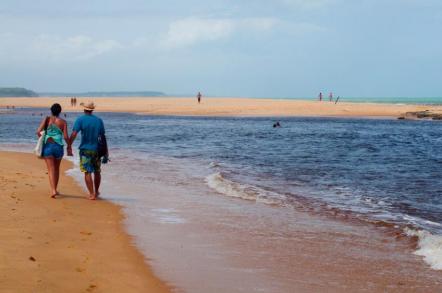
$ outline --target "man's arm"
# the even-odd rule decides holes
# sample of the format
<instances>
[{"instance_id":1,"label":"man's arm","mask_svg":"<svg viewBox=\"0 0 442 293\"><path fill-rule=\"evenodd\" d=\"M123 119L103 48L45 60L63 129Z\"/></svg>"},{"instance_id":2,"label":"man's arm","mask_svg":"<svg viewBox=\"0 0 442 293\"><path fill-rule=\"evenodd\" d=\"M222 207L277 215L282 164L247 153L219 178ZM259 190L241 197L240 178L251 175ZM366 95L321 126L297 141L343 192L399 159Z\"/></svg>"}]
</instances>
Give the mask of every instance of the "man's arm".
<instances>
[{"instance_id":1,"label":"man's arm","mask_svg":"<svg viewBox=\"0 0 442 293\"><path fill-rule=\"evenodd\" d=\"M73 130L72 132L69 141L70 139L70 145L72 145L76 138L78 133L76 132L78 131Z\"/></svg>"},{"instance_id":2,"label":"man's arm","mask_svg":"<svg viewBox=\"0 0 442 293\"><path fill-rule=\"evenodd\" d=\"M70 139L70 145L72 145L75 140L77 136L78 132L80 132L82 127L81 128L82 123L81 122L81 118L77 118L77 119L74 123L71 135L69 141Z\"/></svg>"},{"instance_id":3,"label":"man's arm","mask_svg":"<svg viewBox=\"0 0 442 293\"><path fill-rule=\"evenodd\" d=\"M109 153L108 149L107 140L105 134L105 129L103 121L101 119L101 133L103 136L105 144L106 152L105 156L108 158L109 157Z\"/></svg>"}]
</instances>

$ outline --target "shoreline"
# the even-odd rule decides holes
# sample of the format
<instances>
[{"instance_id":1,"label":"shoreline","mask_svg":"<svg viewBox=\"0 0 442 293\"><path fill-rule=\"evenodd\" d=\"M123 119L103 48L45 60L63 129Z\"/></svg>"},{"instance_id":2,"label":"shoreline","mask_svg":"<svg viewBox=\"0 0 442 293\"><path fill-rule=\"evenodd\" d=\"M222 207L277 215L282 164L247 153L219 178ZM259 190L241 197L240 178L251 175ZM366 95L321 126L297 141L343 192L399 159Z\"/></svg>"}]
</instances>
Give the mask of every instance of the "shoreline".
<instances>
[{"instance_id":1,"label":"shoreline","mask_svg":"<svg viewBox=\"0 0 442 293\"><path fill-rule=\"evenodd\" d=\"M169 166L168 161L151 161L154 170L145 174L149 180L149 191L156 191L138 201L136 206L128 204L129 224L133 235L138 237L140 248L146 252L153 251L159 261L158 266L165 279L173 280L188 292L254 292L259 290L265 292L358 292L369 286L372 292L421 292L425 287L435 292L441 289L441 272L432 270L419 256L414 255L415 247L409 238L402 237L383 227L378 227L346 217L335 217L319 212L267 204L217 193L204 182L196 180L189 187L178 184L178 188L167 185L171 177L162 171ZM110 180L122 190L130 190L132 197L142 193L145 187L134 182L125 183L115 172ZM193 170L184 162L181 167L176 167L181 175L184 170ZM150 172L159 174L165 180L161 181ZM190 261L195 274L187 270ZM248 291L238 290L243 286L248 286ZM142 221L152 217L157 221ZM117 158L112 167L119 163ZM155 243L154 238L163 240ZM115 190L115 195L122 193Z\"/></svg>"},{"instance_id":2,"label":"shoreline","mask_svg":"<svg viewBox=\"0 0 442 293\"><path fill-rule=\"evenodd\" d=\"M441 289L441 273L430 269L423 261L421 257L414 254L414 245L399 235L392 235L390 230L354 221L346 217L334 219L322 213L318 214L293 210L288 214L274 207L222 196L199 198L212 206L207 210L201 207L195 215L195 199L187 198L190 205L179 213L187 221L178 225L159 225L156 221L138 222L143 230L147 230L146 238L139 238L130 216L136 214L136 210L127 210L125 218L120 207L108 201L89 202L80 187L75 182L74 187L80 198L67 197L52 201L46 197L47 179L41 168L44 163L40 161L37 175L33 170L33 180L41 182L44 192L38 206L43 206L50 214L55 210L53 204L62 203L63 209L55 214L56 222L50 224L49 230L55 225L65 228L67 220L59 218L64 212L69 213L68 218L79 216L70 214L77 211L79 202L83 208L99 205L95 211L103 210L103 204L119 212L117 225L124 235L118 236L125 238L136 255L142 260L141 251L147 255L151 253L166 266L156 263L155 267L160 276L177 284L185 284L201 290L188 290L185 292L224 292L209 289L200 275L195 276L186 269L190 263L194 269L207 271L208 261L216 263L216 256L221 256L230 251L242 251L243 257L225 258L225 268L216 266L217 274L208 276L237 288L243 287L243 282L254 284L260 289L269 284L279 284L280 288L269 292L306 292L326 290L330 292L354 292L369 286L372 292L383 292L387 290L393 292L421 292L424 288L437 291ZM163 212L177 208L177 199L173 200L167 188L155 184L151 187L153 191L143 210L152 209ZM276 268L274 273L256 279L246 275L228 274L232 268L241 272L260 267ZM7 154L10 160L28 164L30 160L38 160L32 155L0 151L0 163L4 166L3 154ZM112 290L94 280L95 287L82 290L87 292L115 292L145 292L136 288ZM282 219L288 226L293 225L293 233L285 240L272 234L278 232L279 222L271 223L276 219ZM125 270L133 264L126 257L114 272L119 275L128 273L132 279L126 285L139 282L138 276ZM77 246L88 246L88 238L93 238L97 231L79 229ZM236 223L243 222L256 224L251 235L242 230ZM250 212L258 208L261 215L268 219L259 224ZM85 259L83 253L82 264L74 267L73 275L87 273L90 269L82 271ZM76 182L72 175L64 176L60 190L67 191L67 181ZM55 257L41 266L58 265L60 260ZM203 237L194 243L185 241L188 235ZM46 287L32 287L51 293L53 283ZM22 176L13 169L8 169L12 177ZM33 253L36 261L34 265L41 262L42 256ZM123 218L130 221L127 226L120 225ZM64 161L62 165L67 170L72 165ZM81 290L62 290L53 292L77 292ZM176 196L183 200L183 192L177 192ZM35 234L34 229L25 229L28 234ZM288 284L277 283L282 279L288 279ZM28 198L20 196L22 204L27 202ZM240 206L242 212L230 214ZM130 190L129 186L123 185L120 190ZM0 264L0 284L5 284L1 278L2 272ZM40 241L32 235L30 241ZM69 204L78 206L71 211ZM69 241L75 241L74 237L69 234ZM113 254L111 258L114 266L116 261ZM41 273L33 279L41 280ZM25 289L12 292L29 292ZM132 234L127 230L132 224ZM214 222L210 221L210 217L218 219ZM206 255L209 259L197 259ZM115 180L108 171L109 179ZM147 292L169 292L149 290ZM63 274L63 280L70 279ZM208 219L201 223L200 218ZM89 256L88 263L94 258ZM144 271L147 266L142 262ZM265 240L271 238L271 244ZM107 214L113 212L105 209ZM23 158L16 159L13 155ZM209 248L216 247L216 251Z\"/></svg>"},{"instance_id":3,"label":"shoreline","mask_svg":"<svg viewBox=\"0 0 442 293\"><path fill-rule=\"evenodd\" d=\"M171 287L154 275L141 252L137 249L132 238L128 235L123 226L124 216L120 207L106 200L92 202L86 199L86 194L73 178L65 174L66 170L71 168L72 164L64 159L61 165L60 184L61 194L57 200L49 199L47 177L44 162L31 154L0 151L0 185L2 189L0 206L2 226L0 233L0 272L0 291L13 292L141 292L145 291L162 293L171 292Z\"/></svg>"},{"instance_id":4,"label":"shoreline","mask_svg":"<svg viewBox=\"0 0 442 293\"><path fill-rule=\"evenodd\" d=\"M39 97L37 98L0 98L0 109L9 106L32 108L47 108L54 103L60 103L65 112L77 112L82 110L80 103L91 100L97 104L96 112L122 112L146 115L189 116L228 117L321 117L370 118L397 118L408 112L418 112L427 110L437 113L442 113L442 105L406 104L343 102L335 103L326 101L275 99L251 98L205 98L199 105L193 97L169 97L165 98L151 97L138 98L134 97L93 97L87 98L81 97L77 98L77 107L70 106L70 98L64 97Z\"/></svg>"}]
</instances>

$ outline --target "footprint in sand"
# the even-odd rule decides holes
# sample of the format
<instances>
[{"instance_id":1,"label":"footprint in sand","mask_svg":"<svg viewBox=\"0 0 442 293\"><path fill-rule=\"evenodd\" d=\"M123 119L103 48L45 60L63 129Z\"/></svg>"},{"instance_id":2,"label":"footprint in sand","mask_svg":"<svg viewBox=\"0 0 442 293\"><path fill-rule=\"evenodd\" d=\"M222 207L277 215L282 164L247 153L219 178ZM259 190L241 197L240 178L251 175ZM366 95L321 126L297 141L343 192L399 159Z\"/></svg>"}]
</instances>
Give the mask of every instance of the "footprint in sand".
<instances>
[{"instance_id":1,"label":"footprint in sand","mask_svg":"<svg viewBox=\"0 0 442 293\"><path fill-rule=\"evenodd\" d=\"M88 232L82 231L79 233L83 235L88 235L88 236L92 235L92 232Z\"/></svg>"},{"instance_id":2,"label":"footprint in sand","mask_svg":"<svg viewBox=\"0 0 442 293\"><path fill-rule=\"evenodd\" d=\"M90 292L97 288L97 286L93 284L91 284L87 289L88 292Z\"/></svg>"},{"instance_id":3,"label":"footprint in sand","mask_svg":"<svg viewBox=\"0 0 442 293\"><path fill-rule=\"evenodd\" d=\"M80 268L77 267L75 270L78 272L84 272L85 270L86 269Z\"/></svg>"}]
</instances>

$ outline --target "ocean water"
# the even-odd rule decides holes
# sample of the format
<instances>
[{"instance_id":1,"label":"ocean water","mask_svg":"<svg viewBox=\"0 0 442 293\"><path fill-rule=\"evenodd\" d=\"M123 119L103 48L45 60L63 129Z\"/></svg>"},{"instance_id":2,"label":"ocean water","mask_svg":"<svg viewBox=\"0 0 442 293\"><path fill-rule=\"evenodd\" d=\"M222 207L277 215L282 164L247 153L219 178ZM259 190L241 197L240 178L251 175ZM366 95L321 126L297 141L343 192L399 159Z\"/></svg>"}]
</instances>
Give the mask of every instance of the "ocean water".
<instances>
[{"instance_id":1,"label":"ocean water","mask_svg":"<svg viewBox=\"0 0 442 293\"><path fill-rule=\"evenodd\" d=\"M211 292L226 291L225 284L214 281L201 288L195 287L202 275L209 280L216 280L220 274L229 279L236 289L229 292L289 292L293 283L289 259L277 258L268 251L259 257L251 253L249 258L252 263L228 261L236 255L250 252L225 248L239 239L225 239L229 232L242 236L267 226L272 236L255 235L258 243L280 243L282 255L294 240L289 231L298 229L302 222L293 216L294 210L340 218L350 217L368 225L386 225L402 231L407 235L420 237L417 252L434 270L442 269L442 179L442 123L435 121L417 121L331 118L279 118L282 128L272 128L275 118L229 118L146 116L120 113L99 113L105 122L111 153L111 163L104 167L103 196L123 206L128 217L126 225L139 247L159 257L151 262L161 275L172 278L176 284L190 292ZM35 142L35 131L44 110L22 109L13 114L0 114L0 145L2 149L29 150ZM279 273L274 275L268 268L259 266L263 257L269 266L269 257L273 257ZM192 269L199 275L187 275L189 259L196 263ZM70 126L78 114L68 113L67 119ZM81 182L78 168L69 172ZM158 245L154 239L168 239L167 244ZM310 229L315 229L315 224L308 223Z\"/></svg>"},{"instance_id":2,"label":"ocean water","mask_svg":"<svg viewBox=\"0 0 442 293\"><path fill-rule=\"evenodd\" d=\"M399 104L413 104L436 105L442 105L442 97L354 97L340 96L339 102L344 102L369 103L378 103ZM283 99L306 100L317 100L317 97L313 96L314 97L310 97L292 98L294 97L280 98ZM324 100L327 101L328 99L328 93L323 93ZM340 95L334 94L334 101Z\"/></svg>"}]
</instances>

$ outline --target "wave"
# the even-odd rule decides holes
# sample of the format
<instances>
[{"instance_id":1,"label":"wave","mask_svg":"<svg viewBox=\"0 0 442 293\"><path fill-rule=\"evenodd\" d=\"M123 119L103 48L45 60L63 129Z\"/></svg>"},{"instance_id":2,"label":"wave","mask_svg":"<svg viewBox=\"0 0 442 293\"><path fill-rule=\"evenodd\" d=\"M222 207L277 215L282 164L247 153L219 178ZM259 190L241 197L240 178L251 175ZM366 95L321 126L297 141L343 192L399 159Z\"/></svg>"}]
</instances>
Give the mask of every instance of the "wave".
<instances>
[{"instance_id":1,"label":"wave","mask_svg":"<svg viewBox=\"0 0 442 293\"><path fill-rule=\"evenodd\" d=\"M284 195L269 191L263 189L256 186L251 185L242 183L235 182L225 178L221 172L217 172L206 177L205 180L208 186L216 191L221 194L231 197L239 198L252 201L275 205L285 205L287 199Z\"/></svg>"},{"instance_id":2,"label":"wave","mask_svg":"<svg viewBox=\"0 0 442 293\"><path fill-rule=\"evenodd\" d=\"M423 257L424 261L429 265L435 270L442 270L442 235L435 235L427 231L423 230L414 230L409 228L405 228L406 235L413 237L413 236L418 238L417 249L414 253L415 254Z\"/></svg>"},{"instance_id":3,"label":"wave","mask_svg":"<svg viewBox=\"0 0 442 293\"><path fill-rule=\"evenodd\" d=\"M212 161L214 162L210 162L209 167L211 168L215 168L220 167L220 163L216 162Z\"/></svg>"}]
</instances>

